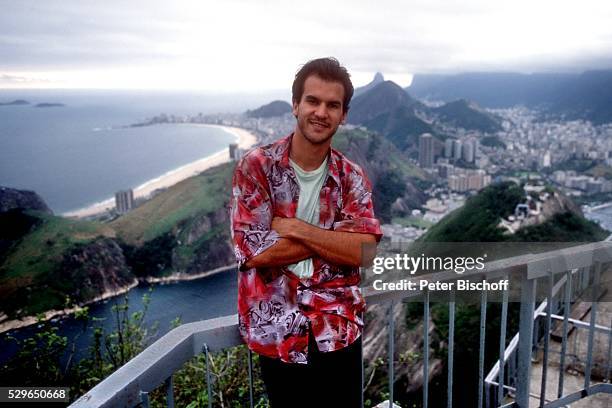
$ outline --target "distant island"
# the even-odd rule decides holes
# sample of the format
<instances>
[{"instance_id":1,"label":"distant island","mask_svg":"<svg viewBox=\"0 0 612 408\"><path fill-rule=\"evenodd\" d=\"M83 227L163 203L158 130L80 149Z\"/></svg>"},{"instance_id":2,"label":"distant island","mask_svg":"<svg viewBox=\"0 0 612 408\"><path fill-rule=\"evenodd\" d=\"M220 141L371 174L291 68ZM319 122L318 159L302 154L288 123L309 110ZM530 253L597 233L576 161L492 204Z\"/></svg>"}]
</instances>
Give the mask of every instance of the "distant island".
<instances>
[{"instance_id":1,"label":"distant island","mask_svg":"<svg viewBox=\"0 0 612 408\"><path fill-rule=\"evenodd\" d=\"M28 105L31 103L25 100L18 99L11 102L0 102L0 106L13 106Z\"/></svg>"},{"instance_id":2,"label":"distant island","mask_svg":"<svg viewBox=\"0 0 612 408\"><path fill-rule=\"evenodd\" d=\"M61 103L40 103L36 105L33 107L40 108L59 107L64 107L65 105Z\"/></svg>"}]
</instances>

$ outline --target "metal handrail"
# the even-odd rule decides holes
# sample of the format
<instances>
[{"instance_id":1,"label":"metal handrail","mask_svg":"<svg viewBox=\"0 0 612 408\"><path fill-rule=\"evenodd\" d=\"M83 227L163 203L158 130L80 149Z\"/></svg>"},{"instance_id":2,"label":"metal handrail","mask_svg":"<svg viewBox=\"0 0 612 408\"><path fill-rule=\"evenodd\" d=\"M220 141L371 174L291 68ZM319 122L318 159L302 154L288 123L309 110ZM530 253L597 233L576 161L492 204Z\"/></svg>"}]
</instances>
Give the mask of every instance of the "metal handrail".
<instances>
[{"instance_id":1,"label":"metal handrail","mask_svg":"<svg viewBox=\"0 0 612 408\"><path fill-rule=\"evenodd\" d=\"M238 332L237 314L182 325L169 332L74 402L70 407L106 407L148 405L148 393L165 382L167 386L168 400L172 400L172 375L188 361L204 351L208 353L243 344ZM599 242L533 255L524 255L488 263L484 275L487 280L515 274L522 276L521 309L521 334L525 335L518 339L518 363L519 379L515 406L526 407L529 395L530 362L532 347L534 310L535 306L535 280L544 276L551 276L578 268L589 267L597 263L612 262L612 242ZM377 292L370 287L364 290L367 304L394 303L409 297L421 295L420 291ZM449 282L483 274L483 272L468 271L460 276L451 270L414 278ZM389 335L389 375L394 376L393 338ZM429 346L428 328L425 324L424 343L427 353ZM479 401L483 400L484 378L480 378ZM424 363L424 381L429 382L429 374ZM452 370L453 355L449 352L449 369ZM606 391L606 387L593 386L589 388ZM484 312L481 316L481 328L486 318ZM454 312L449 323L454 329ZM390 383L390 394L393 395L393 379ZM501 356L505 358L506 352L502 347ZM426 386L423 399L427 403ZM481 331L481 345L485 341ZM389 319L393 320L393 313L389 313ZM452 383L448 394L452 396ZM486 307L486 297L481 300ZM428 315L429 311L427 306L424 315ZM447 405L452 406L452 397ZM210 380L207 385L210 393ZM450 370L449 379L453 376Z\"/></svg>"}]
</instances>

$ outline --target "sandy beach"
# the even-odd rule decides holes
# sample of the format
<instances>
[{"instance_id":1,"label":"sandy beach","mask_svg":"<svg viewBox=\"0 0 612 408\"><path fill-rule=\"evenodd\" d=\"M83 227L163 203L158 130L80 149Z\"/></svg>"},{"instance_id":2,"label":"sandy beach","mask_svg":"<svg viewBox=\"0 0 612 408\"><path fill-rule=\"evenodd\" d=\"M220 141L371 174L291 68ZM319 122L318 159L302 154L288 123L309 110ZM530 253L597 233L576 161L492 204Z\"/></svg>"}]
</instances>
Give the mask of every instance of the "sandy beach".
<instances>
[{"instance_id":1,"label":"sandy beach","mask_svg":"<svg viewBox=\"0 0 612 408\"><path fill-rule=\"evenodd\" d=\"M223 163L229 161L229 147L198 160L187 164L172 170L133 189L134 198L147 197L152 192L158 189L169 187L187 178L194 176L207 169ZM114 197L78 210L62 214L63 216L80 218L95 215L115 207ZM241 128L216 125L204 125L206 126L222 128L226 131L235 135L240 149L249 149L257 142L257 138L253 133Z\"/></svg>"}]
</instances>

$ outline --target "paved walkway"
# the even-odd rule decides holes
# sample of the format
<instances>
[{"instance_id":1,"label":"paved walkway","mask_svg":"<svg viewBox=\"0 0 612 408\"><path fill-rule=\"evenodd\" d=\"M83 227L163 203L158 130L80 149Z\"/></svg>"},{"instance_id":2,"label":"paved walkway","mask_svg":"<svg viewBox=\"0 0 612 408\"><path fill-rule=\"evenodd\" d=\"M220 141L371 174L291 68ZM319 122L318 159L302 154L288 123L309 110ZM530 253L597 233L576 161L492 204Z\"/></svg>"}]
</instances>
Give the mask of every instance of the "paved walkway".
<instances>
[{"instance_id":1,"label":"paved walkway","mask_svg":"<svg viewBox=\"0 0 612 408\"><path fill-rule=\"evenodd\" d=\"M584 374L588 343L588 329L574 330L568 338L566 360L566 369L564 377L564 395L580 390L584 387ZM604 381L607 373L608 335L596 332L594 339L592 378L591 385ZM557 398L560 365L559 364L561 343L551 340L546 384L546 400L553 400ZM535 395L530 400L530 407L538 407L542 376L542 352L538 356L538 361L532 364L531 373L531 393ZM571 407L606 408L612 408L612 394L596 394L571 404ZM609 328L612 317L612 303L608 301L601 301L597 304L596 317L596 323ZM582 321L590 323L590 311Z\"/></svg>"}]
</instances>

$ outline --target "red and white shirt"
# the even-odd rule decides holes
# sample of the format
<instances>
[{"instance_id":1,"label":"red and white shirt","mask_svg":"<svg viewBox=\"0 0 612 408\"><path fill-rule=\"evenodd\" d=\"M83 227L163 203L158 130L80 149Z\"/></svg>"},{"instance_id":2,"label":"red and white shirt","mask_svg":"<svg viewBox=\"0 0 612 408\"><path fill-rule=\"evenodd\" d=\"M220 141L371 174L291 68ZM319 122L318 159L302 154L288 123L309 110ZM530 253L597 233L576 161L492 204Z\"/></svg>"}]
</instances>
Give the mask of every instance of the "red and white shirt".
<instances>
[{"instance_id":1,"label":"red and white shirt","mask_svg":"<svg viewBox=\"0 0 612 408\"><path fill-rule=\"evenodd\" d=\"M365 303L359 287L360 277L359 268L332 264L317 256L313 257L314 272L311 278L300 279L285 267L263 268L243 270L244 263L276 243L280 237L270 226L274 217L295 218L300 191L295 173L289 162L289 156L292 134L272 144L252 150L240 160L234 172L230 205L232 237L239 267L238 298L239 331L250 349L265 356L293 363L307 363L308 328L311 327L319 349L323 352L338 350L349 345L359 337L362 331ZM320 192L319 227L337 231L374 234L378 240L382 235L379 222L374 216L370 183L361 168L333 149L329 151L327 177Z\"/></svg>"}]
</instances>

